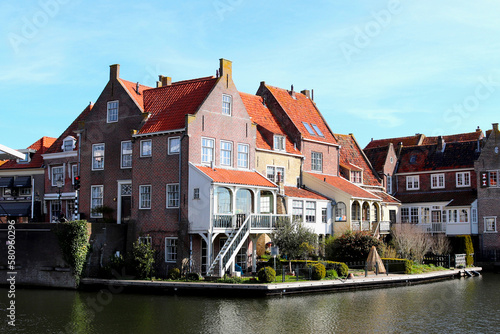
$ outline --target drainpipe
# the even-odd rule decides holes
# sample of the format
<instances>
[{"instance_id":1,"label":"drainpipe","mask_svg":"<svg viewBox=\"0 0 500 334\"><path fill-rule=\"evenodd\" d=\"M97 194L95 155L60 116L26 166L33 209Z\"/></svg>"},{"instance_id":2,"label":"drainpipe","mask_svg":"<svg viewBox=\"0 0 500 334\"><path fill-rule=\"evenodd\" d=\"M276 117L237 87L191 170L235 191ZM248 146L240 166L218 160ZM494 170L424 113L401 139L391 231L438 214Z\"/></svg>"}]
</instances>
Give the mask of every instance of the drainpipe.
<instances>
[{"instance_id":1,"label":"drainpipe","mask_svg":"<svg viewBox=\"0 0 500 334\"><path fill-rule=\"evenodd\" d=\"M31 182L32 180L31 189L32 187L31 195L32 199L31 200L32 203L31 208L31 219L33 222L34 214L34 206L35 200L34 202L35 196L34 181L34 177L32 177Z\"/></svg>"},{"instance_id":2,"label":"drainpipe","mask_svg":"<svg viewBox=\"0 0 500 334\"><path fill-rule=\"evenodd\" d=\"M178 173L179 187L179 203L178 220L178 224L179 228L181 228L182 206L182 158L182 151L183 147L182 142L184 138L186 135L184 132L183 134L179 140L180 144L179 153L179 163L178 167L179 169ZM191 264L191 254L189 260ZM184 242L182 242L183 247L184 246ZM182 231L182 230L178 232L178 233ZM191 248L190 251L191 253Z\"/></svg>"}]
</instances>

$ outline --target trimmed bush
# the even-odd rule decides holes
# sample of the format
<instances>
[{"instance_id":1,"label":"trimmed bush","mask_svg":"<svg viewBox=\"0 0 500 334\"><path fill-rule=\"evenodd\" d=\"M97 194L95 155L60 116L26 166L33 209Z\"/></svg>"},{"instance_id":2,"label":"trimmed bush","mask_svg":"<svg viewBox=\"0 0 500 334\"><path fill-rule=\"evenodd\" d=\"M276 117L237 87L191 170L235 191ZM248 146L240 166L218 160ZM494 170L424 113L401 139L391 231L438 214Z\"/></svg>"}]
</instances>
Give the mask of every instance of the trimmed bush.
<instances>
[{"instance_id":1,"label":"trimmed bush","mask_svg":"<svg viewBox=\"0 0 500 334\"><path fill-rule=\"evenodd\" d=\"M407 259L389 258L381 258L382 262L383 261L384 265L386 265L386 260L389 264L389 268L385 268L390 272L403 272L406 274L411 274L413 267L413 263L412 261Z\"/></svg>"},{"instance_id":2,"label":"trimmed bush","mask_svg":"<svg viewBox=\"0 0 500 334\"><path fill-rule=\"evenodd\" d=\"M138 241L133 244L132 255L131 264L132 262L132 267L136 274L139 279L143 279L147 278L152 277L153 272L153 268L155 260L154 258L155 252L152 248L150 244L145 243L141 243Z\"/></svg>"},{"instance_id":3,"label":"trimmed bush","mask_svg":"<svg viewBox=\"0 0 500 334\"><path fill-rule=\"evenodd\" d=\"M186 275L187 280L192 281L197 281L201 280L201 276L197 273L189 273Z\"/></svg>"},{"instance_id":4,"label":"trimmed bush","mask_svg":"<svg viewBox=\"0 0 500 334\"><path fill-rule=\"evenodd\" d=\"M349 272L349 268L348 267L345 263L341 262L332 262L331 261L333 270L335 270L339 277L345 277L347 276Z\"/></svg>"},{"instance_id":5,"label":"trimmed bush","mask_svg":"<svg viewBox=\"0 0 500 334\"><path fill-rule=\"evenodd\" d=\"M265 267L261 269L260 269L257 274L259 282L266 283L274 282L276 277L276 273L274 269L270 267Z\"/></svg>"},{"instance_id":6,"label":"trimmed bush","mask_svg":"<svg viewBox=\"0 0 500 334\"><path fill-rule=\"evenodd\" d=\"M178 268L170 268L168 272L168 276L167 276L169 279L176 280L180 278L180 269Z\"/></svg>"},{"instance_id":7,"label":"trimmed bush","mask_svg":"<svg viewBox=\"0 0 500 334\"><path fill-rule=\"evenodd\" d=\"M336 271L339 277L344 277L348 275L349 270L348 266L344 263L343 262L327 261L320 261L325 267L327 270L332 269ZM307 265L311 265L316 263L320 263L317 261L309 261L301 260L292 260L291 263L292 263L292 267L293 269L297 267L298 266L301 268L305 268L307 263Z\"/></svg>"},{"instance_id":8,"label":"trimmed bush","mask_svg":"<svg viewBox=\"0 0 500 334\"><path fill-rule=\"evenodd\" d=\"M326 271L326 277L331 279L335 279L339 277L337 273L334 269L331 269Z\"/></svg>"},{"instance_id":9,"label":"trimmed bush","mask_svg":"<svg viewBox=\"0 0 500 334\"><path fill-rule=\"evenodd\" d=\"M320 280L324 278L326 274L326 270L324 265L320 263L316 263L311 266L312 271L311 275L311 279L314 280Z\"/></svg>"}]
</instances>

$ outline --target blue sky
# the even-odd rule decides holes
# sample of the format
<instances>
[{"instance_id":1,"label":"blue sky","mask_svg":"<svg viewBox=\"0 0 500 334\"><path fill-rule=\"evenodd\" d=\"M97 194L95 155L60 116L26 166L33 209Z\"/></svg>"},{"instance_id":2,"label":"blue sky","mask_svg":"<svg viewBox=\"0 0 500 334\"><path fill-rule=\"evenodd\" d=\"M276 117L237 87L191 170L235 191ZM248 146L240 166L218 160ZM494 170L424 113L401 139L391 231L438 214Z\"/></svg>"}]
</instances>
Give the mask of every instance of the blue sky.
<instances>
[{"instance_id":1,"label":"blue sky","mask_svg":"<svg viewBox=\"0 0 500 334\"><path fill-rule=\"evenodd\" d=\"M314 89L314 100L335 133L353 133L363 148L370 140L423 133L427 135L448 134L474 131L478 125L484 130L491 129L491 123L499 122L500 90L500 3L491 0L465 1L317 1L313 2L295 1L226 0L204 1L145 1L22 0L0 3L1 36L0 71L0 143L13 148L25 148L43 136L58 137L90 101L95 101L109 79L109 64L121 63L121 78L154 87L158 74L170 76L176 81L216 74L219 57L233 61L233 78L240 92L255 93L261 81L283 88Z\"/></svg>"}]
</instances>

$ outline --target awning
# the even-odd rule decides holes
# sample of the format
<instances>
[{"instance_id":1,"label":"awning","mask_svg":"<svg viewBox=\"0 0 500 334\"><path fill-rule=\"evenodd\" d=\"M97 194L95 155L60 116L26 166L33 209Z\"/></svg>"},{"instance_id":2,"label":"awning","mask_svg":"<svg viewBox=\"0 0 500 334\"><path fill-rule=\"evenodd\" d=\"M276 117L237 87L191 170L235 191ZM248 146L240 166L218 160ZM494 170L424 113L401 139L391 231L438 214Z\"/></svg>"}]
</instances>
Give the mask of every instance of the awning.
<instances>
[{"instance_id":1,"label":"awning","mask_svg":"<svg viewBox=\"0 0 500 334\"><path fill-rule=\"evenodd\" d=\"M29 217L31 214L31 203L27 202L21 202L7 203L3 202L1 203L0 204L0 216L6 216L25 217Z\"/></svg>"},{"instance_id":2,"label":"awning","mask_svg":"<svg viewBox=\"0 0 500 334\"><path fill-rule=\"evenodd\" d=\"M30 188L31 186L31 176L18 176L14 181L14 187L25 188Z\"/></svg>"},{"instance_id":3,"label":"awning","mask_svg":"<svg viewBox=\"0 0 500 334\"><path fill-rule=\"evenodd\" d=\"M0 188L11 188L13 183L13 177L0 177Z\"/></svg>"}]
</instances>

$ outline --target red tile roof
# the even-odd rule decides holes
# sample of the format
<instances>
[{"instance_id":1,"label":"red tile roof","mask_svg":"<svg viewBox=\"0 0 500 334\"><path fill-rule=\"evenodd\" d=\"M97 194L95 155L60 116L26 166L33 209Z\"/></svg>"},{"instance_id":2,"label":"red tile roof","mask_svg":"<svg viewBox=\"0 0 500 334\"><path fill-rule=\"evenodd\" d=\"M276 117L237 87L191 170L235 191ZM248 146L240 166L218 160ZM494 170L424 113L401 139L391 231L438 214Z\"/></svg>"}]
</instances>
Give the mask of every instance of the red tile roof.
<instances>
[{"instance_id":1,"label":"red tile roof","mask_svg":"<svg viewBox=\"0 0 500 334\"><path fill-rule=\"evenodd\" d=\"M326 122L312 100L303 94L298 92L294 92L295 98L293 98L290 91L284 89L266 85L266 87L272 94L293 123L300 132L304 138L335 144L337 144ZM318 127L324 136L316 135L311 135L302 122L306 122L311 125L314 124Z\"/></svg>"},{"instance_id":2,"label":"red tile roof","mask_svg":"<svg viewBox=\"0 0 500 334\"><path fill-rule=\"evenodd\" d=\"M341 146L340 151L340 164L350 169L355 170L363 169L363 184L367 185L380 186L380 182L378 178L370 166L367 160L364 156L361 149L358 145L353 135L351 133L350 135L334 134L338 144Z\"/></svg>"},{"instance_id":3,"label":"red tile roof","mask_svg":"<svg viewBox=\"0 0 500 334\"><path fill-rule=\"evenodd\" d=\"M395 196L403 203L418 203L441 202L448 202L453 201L447 205L450 206L467 206L471 204L477 197L476 191L472 190L458 191L436 191L428 192L408 193L396 194Z\"/></svg>"},{"instance_id":4,"label":"red tile roof","mask_svg":"<svg viewBox=\"0 0 500 334\"><path fill-rule=\"evenodd\" d=\"M378 172L382 172L384 168L384 165L387 159L387 157L389 150L389 145L385 146L369 148L366 148L363 150L365 154L371 163L374 169Z\"/></svg>"},{"instance_id":5,"label":"red tile roof","mask_svg":"<svg viewBox=\"0 0 500 334\"><path fill-rule=\"evenodd\" d=\"M144 100L143 102L144 91L152 88L147 86L139 84L139 92L137 92L137 83L134 83L120 78L119 80L120 80L123 85L127 90L134 100L135 100L142 110L144 110Z\"/></svg>"},{"instance_id":6,"label":"red tile roof","mask_svg":"<svg viewBox=\"0 0 500 334\"><path fill-rule=\"evenodd\" d=\"M442 137L446 143L458 142L475 141L482 139L484 135L483 136L483 132L480 130L476 130L476 131L468 133L464 133L451 135L443 136ZM437 135L433 137L425 137L423 141L422 145L426 145L437 144L438 139Z\"/></svg>"},{"instance_id":7,"label":"red tile roof","mask_svg":"<svg viewBox=\"0 0 500 334\"><path fill-rule=\"evenodd\" d=\"M286 152L296 154L300 154L300 152L294 145L286 134L273 113L264 105L262 97L240 92L240 95L247 111L253 122L257 124L256 147L262 149L273 150L274 144L273 142L274 138L274 134L286 136Z\"/></svg>"},{"instance_id":8,"label":"red tile roof","mask_svg":"<svg viewBox=\"0 0 500 334\"><path fill-rule=\"evenodd\" d=\"M78 116L70 125L57 139L50 147L45 153L51 153L62 152L62 147L64 139L69 136L74 136L76 140L74 131L79 129L79 122L84 120L93 108L93 104L89 104ZM78 147L78 142L75 149L79 148Z\"/></svg>"},{"instance_id":9,"label":"red tile roof","mask_svg":"<svg viewBox=\"0 0 500 334\"><path fill-rule=\"evenodd\" d=\"M271 187L276 188L276 185L271 182L260 174L254 171L250 171L234 170L218 168L213 169L209 167L203 166L194 166L214 181L214 182L221 183L235 184L256 186L267 187Z\"/></svg>"},{"instance_id":10,"label":"red tile roof","mask_svg":"<svg viewBox=\"0 0 500 334\"><path fill-rule=\"evenodd\" d=\"M371 193L352 183L348 181L341 177L328 175L319 174L311 173L307 173L329 184L334 187L347 193L353 197L358 198L363 198L376 200L380 200L380 198Z\"/></svg>"},{"instance_id":11,"label":"red tile roof","mask_svg":"<svg viewBox=\"0 0 500 334\"><path fill-rule=\"evenodd\" d=\"M402 143L404 147L405 146L413 146L421 144L425 136L421 134L420 134L412 136L383 139L373 140L370 142L368 144L365 148L366 149L377 147L388 146L390 142L391 143L392 143L394 147L397 147L399 143Z\"/></svg>"},{"instance_id":12,"label":"red tile roof","mask_svg":"<svg viewBox=\"0 0 500 334\"><path fill-rule=\"evenodd\" d=\"M318 199L321 200L328 200L328 198L316 193L309 190L295 187L290 187L286 186L284 187L285 193L285 195L289 197L300 198Z\"/></svg>"},{"instance_id":13,"label":"red tile roof","mask_svg":"<svg viewBox=\"0 0 500 334\"><path fill-rule=\"evenodd\" d=\"M196 113L198 109L207 96L212 90L218 79L213 77L206 77L198 79L176 82L170 85L144 91L144 110L150 113L150 116L138 133L142 134L151 133L180 129L185 127L185 115Z\"/></svg>"},{"instance_id":14,"label":"red tile roof","mask_svg":"<svg viewBox=\"0 0 500 334\"><path fill-rule=\"evenodd\" d=\"M392 196L385 192L381 191L372 191L373 194L381 198L384 203L400 203L400 201L396 198Z\"/></svg>"},{"instance_id":15,"label":"red tile roof","mask_svg":"<svg viewBox=\"0 0 500 334\"><path fill-rule=\"evenodd\" d=\"M56 140L56 138L48 137L44 136L28 147L28 148L36 151L31 157L30 163L17 163L16 159L9 160L0 166L0 169L17 169L38 168L42 167L43 161L42 154L46 153L48 149Z\"/></svg>"}]
</instances>

